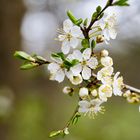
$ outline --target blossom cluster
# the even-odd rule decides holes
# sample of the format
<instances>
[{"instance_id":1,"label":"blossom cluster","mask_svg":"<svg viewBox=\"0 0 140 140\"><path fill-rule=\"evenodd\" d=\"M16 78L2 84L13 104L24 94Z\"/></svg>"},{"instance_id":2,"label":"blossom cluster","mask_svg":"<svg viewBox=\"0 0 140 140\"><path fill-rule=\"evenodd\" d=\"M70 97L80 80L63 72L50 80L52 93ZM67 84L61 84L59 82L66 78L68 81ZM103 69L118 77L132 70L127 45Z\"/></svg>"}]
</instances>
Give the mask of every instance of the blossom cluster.
<instances>
[{"instance_id":1,"label":"blossom cluster","mask_svg":"<svg viewBox=\"0 0 140 140\"><path fill-rule=\"evenodd\" d=\"M48 65L48 69L50 72L50 80L55 80L59 82L59 83L64 81L65 77L69 80L72 85L75 86L74 88L69 86L64 87L63 92L66 94L72 95L77 87L78 88L79 104L78 102L79 107L78 112L84 114L94 118L94 116L98 114L98 112L103 112L104 110L103 103L107 102L108 98L115 96L123 96L123 90L122 92L124 86L123 81L123 77L119 76L121 72L114 73L113 63L113 59L109 56L109 52L107 50L103 50L100 52L95 53L90 44L88 47L84 47L81 45L84 38L81 30L79 26L74 25L70 19L68 19L63 22L63 29L59 29L58 32L59 32L58 39L62 43L61 52L52 54L51 57L53 61ZM112 16L108 16L103 20L98 22L93 29L90 34L90 41L93 37L96 41L98 43L104 42L108 44L109 39L115 39L117 34L115 27L116 23L116 18L114 14ZM99 33L94 35L94 32Z\"/></svg>"}]
</instances>

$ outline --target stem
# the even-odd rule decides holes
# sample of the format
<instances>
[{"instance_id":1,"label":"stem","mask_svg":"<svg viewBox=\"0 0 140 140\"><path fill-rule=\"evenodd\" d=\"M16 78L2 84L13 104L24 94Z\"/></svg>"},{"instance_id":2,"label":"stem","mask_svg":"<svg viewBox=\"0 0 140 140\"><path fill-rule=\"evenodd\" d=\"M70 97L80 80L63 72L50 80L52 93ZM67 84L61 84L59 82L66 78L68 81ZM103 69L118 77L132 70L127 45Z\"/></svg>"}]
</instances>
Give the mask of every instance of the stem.
<instances>
[{"instance_id":1,"label":"stem","mask_svg":"<svg viewBox=\"0 0 140 140\"><path fill-rule=\"evenodd\" d=\"M135 92L140 94L140 89L135 88L131 86L125 84L125 88L133 92Z\"/></svg>"},{"instance_id":2,"label":"stem","mask_svg":"<svg viewBox=\"0 0 140 140\"><path fill-rule=\"evenodd\" d=\"M75 110L70 118L66 124L64 128L68 128L71 124L71 122L74 118L76 114L78 111L79 106L76 106Z\"/></svg>"}]
</instances>

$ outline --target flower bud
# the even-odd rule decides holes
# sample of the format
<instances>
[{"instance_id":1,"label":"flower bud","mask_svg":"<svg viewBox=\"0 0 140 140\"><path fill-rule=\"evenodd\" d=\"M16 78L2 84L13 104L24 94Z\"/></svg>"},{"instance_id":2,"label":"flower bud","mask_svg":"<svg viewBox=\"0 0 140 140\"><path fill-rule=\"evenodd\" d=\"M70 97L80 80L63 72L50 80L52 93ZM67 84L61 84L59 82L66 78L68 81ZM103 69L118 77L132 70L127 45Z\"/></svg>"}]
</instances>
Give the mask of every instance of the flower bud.
<instances>
[{"instance_id":1,"label":"flower bud","mask_svg":"<svg viewBox=\"0 0 140 140\"><path fill-rule=\"evenodd\" d=\"M83 87L84 88L80 88L79 92L79 96L83 99L85 99L88 95L89 92L87 88Z\"/></svg>"},{"instance_id":2,"label":"flower bud","mask_svg":"<svg viewBox=\"0 0 140 140\"><path fill-rule=\"evenodd\" d=\"M110 53L106 50L102 50L101 53L102 58L103 57L107 57L109 54Z\"/></svg>"},{"instance_id":3,"label":"flower bud","mask_svg":"<svg viewBox=\"0 0 140 140\"><path fill-rule=\"evenodd\" d=\"M95 97L98 95L96 94L98 94L96 89L95 89L91 91L91 95Z\"/></svg>"},{"instance_id":4,"label":"flower bud","mask_svg":"<svg viewBox=\"0 0 140 140\"><path fill-rule=\"evenodd\" d=\"M98 35L96 38L96 43L100 43L104 42L105 39L103 35Z\"/></svg>"},{"instance_id":5,"label":"flower bud","mask_svg":"<svg viewBox=\"0 0 140 140\"><path fill-rule=\"evenodd\" d=\"M67 94L71 94L73 91L73 89L71 87L67 86L66 85L63 89L63 93L67 95Z\"/></svg>"},{"instance_id":6,"label":"flower bud","mask_svg":"<svg viewBox=\"0 0 140 140\"><path fill-rule=\"evenodd\" d=\"M111 57L107 56L108 57L102 57L101 60L101 64L106 67L108 66L112 66L113 65L113 61Z\"/></svg>"}]
</instances>

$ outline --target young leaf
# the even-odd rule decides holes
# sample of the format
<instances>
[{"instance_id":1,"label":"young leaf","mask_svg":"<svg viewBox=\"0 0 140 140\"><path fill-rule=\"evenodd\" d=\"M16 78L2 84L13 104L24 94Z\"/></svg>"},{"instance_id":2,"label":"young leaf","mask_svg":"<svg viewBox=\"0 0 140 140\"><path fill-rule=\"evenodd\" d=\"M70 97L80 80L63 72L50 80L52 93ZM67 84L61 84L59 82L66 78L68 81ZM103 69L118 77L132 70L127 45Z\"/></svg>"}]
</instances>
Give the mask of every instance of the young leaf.
<instances>
[{"instance_id":1,"label":"young leaf","mask_svg":"<svg viewBox=\"0 0 140 140\"><path fill-rule=\"evenodd\" d=\"M95 20L98 14L97 12L94 12L92 16L92 20Z\"/></svg>"},{"instance_id":2,"label":"young leaf","mask_svg":"<svg viewBox=\"0 0 140 140\"><path fill-rule=\"evenodd\" d=\"M102 9L101 5L100 7L99 5L96 9L97 13L100 13Z\"/></svg>"},{"instance_id":3,"label":"young leaf","mask_svg":"<svg viewBox=\"0 0 140 140\"><path fill-rule=\"evenodd\" d=\"M62 131L63 130L60 130L56 131L52 131L49 136L51 138L56 136L61 135Z\"/></svg>"},{"instance_id":4,"label":"young leaf","mask_svg":"<svg viewBox=\"0 0 140 140\"><path fill-rule=\"evenodd\" d=\"M65 55L61 52L59 53L55 53L51 54L52 57L57 58L62 58L60 59L65 60Z\"/></svg>"},{"instance_id":5,"label":"young leaf","mask_svg":"<svg viewBox=\"0 0 140 140\"><path fill-rule=\"evenodd\" d=\"M42 62L46 62L46 59L40 56L39 56L34 57L38 60L36 61Z\"/></svg>"},{"instance_id":6,"label":"young leaf","mask_svg":"<svg viewBox=\"0 0 140 140\"><path fill-rule=\"evenodd\" d=\"M27 70L37 67L39 65L36 63L25 63L27 64L23 64L20 68L22 70Z\"/></svg>"},{"instance_id":7,"label":"young leaf","mask_svg":"<svg viewBox=\"0 0 140 140\"><path fill-rule=\"evenodd\" d=\"M88 22L88 18L87 17L84 21L83 25L86 27Z\"/></svg>"},{"instance_id":8,"label":"young leaf","mask_svg":"<svg viewBox=\"0 0 140 140\"><path fill-rule=\"evenodd\" d=\"M20 59L31 61L35 62L35 59L33 57L26 53L22 51L16 51L14 54L14 56Z\"/></svg>"},{"instance_id":9,"label":"young leaf","mask_svg":"<svg viewBox=\"0 0 140 140\"><path fill-rule=\"evenodd\" d=\"M93 39L91 43L91 47L93 50L96 46L96 41L94 40Z\"/></svg>"},{"instance_id":10,"label":"young leaf","mask_svg":"<svg viewBox=\"0 0 140 140\"><path fill-rule=\"evenodd\" d=\"M128 1L129 0L119 0L115 2L114 1L113 5L118 6L129 6Z\"/></svg>"},{"instance_id":11,"label":"young leaf","mask_svg":"<svg viewBox=\"0 0 140 140\"><path fill-rule=\"evenodd\" d=\"M84 48L89 48L90 47L89 40L87 39L83 39L81 43Z\"/></svg>"},{"instance_id":12,"label":"young leaf","mask_svg":"<svg viewBox=\"0 0 140 140\"><path fill-rule=\"evenodd\" d=\"M79 18L81 19L78 19L75 23L75 25L80 26L80 25L83 21L83 19Z\"/></svg>"},{"instance_id":13,"label":"young leaf","mask_svg":"<svg viewBox=\"0 0 140 140\"><path fill-rule=\"evenodd\" d=\"M67 12L67 14L68 16L71 21L75 24L77 21L77 19L69 9Z\"/></svg>"}]
</instances>

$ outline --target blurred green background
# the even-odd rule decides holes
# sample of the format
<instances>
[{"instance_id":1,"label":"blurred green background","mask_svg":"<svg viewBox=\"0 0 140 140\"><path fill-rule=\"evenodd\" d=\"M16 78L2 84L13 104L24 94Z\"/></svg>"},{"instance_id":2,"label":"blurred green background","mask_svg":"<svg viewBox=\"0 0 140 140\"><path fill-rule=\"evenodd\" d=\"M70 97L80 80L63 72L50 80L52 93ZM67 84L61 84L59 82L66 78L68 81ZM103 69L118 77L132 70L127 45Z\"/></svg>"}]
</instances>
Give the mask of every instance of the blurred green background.
<instances>
[{"instance_id":1,"label":"blurred green background","mask_svg":"<svg viewBox=\"0 0 140 140\"><path fill-rule=\"evenodd\" d=\"M98 4L104 5L105 0L25 0L0 0L0 140L49 140L48 136L50 131L62 128L72 113L77 103L75 98L66 97L62 92L62 87L68 83L58 84L57 82L49 81L47 71L45 67L41 67L30 71L23 71L19 70L20 62L13 57L14 50L23 50L30 53L35 52L48 58L49 53L60 49L58 43L54 39L57 35L55 31L59 27L61 27L62 22L66 17L65 10L70 9L79 17L88 17ZM112 98L106 105L106 111L104 115L98 115L94 121L85 117L82 117L76 126L71 127L70 131L72 132L69 135L63 139L68 140L140 140L140 114L138 111L138 105L133 105L129 104L124 100L120 98ZM118 13L119 18L117 27L118 29L118 37L116 41L111 41L111 45L107 46L102 44L98 49L102 49L102 47L109 49L114 60L114 67L124 76L125 82L140 89L140 76L139 72L140 64L140 7L138 0L130 0L131 6L126 8L115 8L111 10ZM58 140L63 138L58 137L53 139Z\"/></svg>"}]
</instances>

